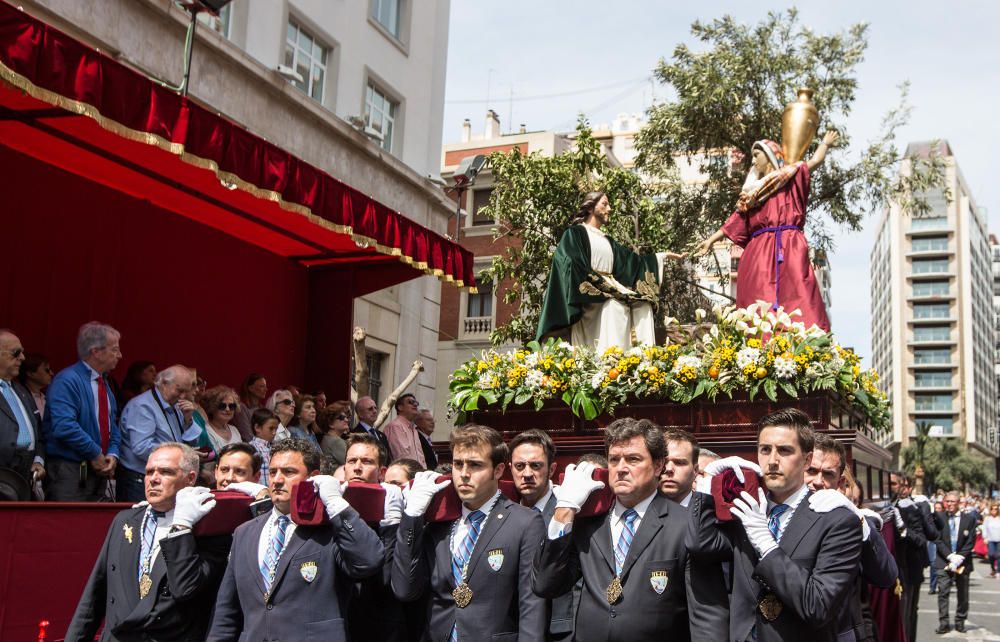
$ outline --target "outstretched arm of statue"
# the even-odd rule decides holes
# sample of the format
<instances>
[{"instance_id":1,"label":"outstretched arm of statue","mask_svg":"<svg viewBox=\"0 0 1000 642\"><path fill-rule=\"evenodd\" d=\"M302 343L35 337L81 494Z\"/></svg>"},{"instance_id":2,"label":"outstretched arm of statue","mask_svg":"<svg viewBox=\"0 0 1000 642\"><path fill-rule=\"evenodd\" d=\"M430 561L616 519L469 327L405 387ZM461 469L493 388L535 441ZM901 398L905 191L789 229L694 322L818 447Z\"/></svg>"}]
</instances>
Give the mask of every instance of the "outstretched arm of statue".
<instances>
[{"instance_id":1,"label":"outstretched arm of statue","mask_svg":"<svg viewBox=\"0 0 1000 642\"><path fill-rule=\"evenodd\" d=\"M716 242L722 239L725 235L722 229L719 229L709 237L701 242L693 252L693 257L700 257L709 253Z\"/></svg>"},{"instance_id":2,"label":"outstretched arm of statue","mask_svg":"<svg viewBox=\"0 0 1000 642\"><path fill-rule=\"evenodd\" d=\"M835 131L831 130L826 132L822 141L814 153L806 162L807 166L811 172L823 162L829 148L834 146L839 139L839 134Z\"/></svg>"},{"instance_id":3,"label":"outstretched arm of statue","mask_svg":"<svg viewBox=\"0 0 1000 642\"><path fill-rule=\"evenodd\" d=\"M383 423L388 419L391 411L395 406L397 400L416 378L418 374L424 370L423 362L418 360L414 362L410 372L400 384L389 396L383 403L380 408L379 413L373 424L373 428L380 428Z\"/></svg>"},{"instance_id":4,"label":"outstretched arm of statue","mask_svg":"<svg viewBox=\"0 0 1000 642\"><path fill-rule=\"evenodd\" d=\"M687 257L688 253L686 252L681 253L677 253L669 251L664 252L666 258L677 260L681 260Z\"/></svg>"}]
</instances>

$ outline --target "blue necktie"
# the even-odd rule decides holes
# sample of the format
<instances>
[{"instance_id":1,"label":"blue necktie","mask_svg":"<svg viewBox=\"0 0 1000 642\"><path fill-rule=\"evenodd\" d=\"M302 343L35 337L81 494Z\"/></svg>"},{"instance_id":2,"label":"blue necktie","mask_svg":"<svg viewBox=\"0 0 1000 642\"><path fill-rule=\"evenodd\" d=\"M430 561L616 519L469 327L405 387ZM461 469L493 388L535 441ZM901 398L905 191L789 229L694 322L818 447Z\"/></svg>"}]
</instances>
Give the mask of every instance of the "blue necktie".
<instances>
[{"instance_id":1,"label":"blue necktie","mask_svg":"<svg viewBox=\"0 0 1000 642\"><path fill-rule=\"evenodd\" d=\"M266 592L270 590L275 574L278 561L285 544L286 530L289 524L289 518L285 515L280 515L277 520L277 526L269 544L268 549L263 562L260 567L260 571L263 577Z\"/></svg>"},{"instance_id":2,"label":"blue necktie","mask_svg":"<svg viewBox=\"0 0 1000 642\"><path fill-rule=\"evenodd\" d=\"M464 579L465 566L469 561L476 542L480 533L482 523L486 516L481 510L474 510L467 516L468 530L460 546L458 556L453 554L452 565L454 583L457 587ZM449 642L458 642L457 620L451 631Z\"/></svg>"},{"instance_id":3,"label":"blue necktie","mask_svg":"<svg viewBox=\"0 0 1000 642\"><path fill-rule=\"evenodd\" d=\"M951 550L953 553L957 551L958 528L959 515L956 514L951 517L950 532L951 546Z\"/></svg>"},{"instance_id":4,"label":"blue necktie","mask_svg":"<svg viewBox=\"0 0 1000 642\"><path fill-rule=\"evenodd\" d=\"M784 504L777 504L771 508L768 519L768 527L776 542L780 541L780 516L789 509L789 506Z\"/></svg>"},{"instance_id":5,"label":"blue necktie","mask_svg":"<svg viewBox=\"0 0 1000 642\"><path fill-rule=\"evenodd\" d=\"M620 575L621 573L631 545L635 535L635 522L638 518L638 512L630 508L623 512L622 517L623 527L618 539L615 549L615 567L616 575Z\"/></svg>"},{"instance_id":6,"label":"blue necktie","mask_svg":"<svg viewBox=\"0 0 1000 642\"><path fill-rule=\"evenodd\" d=\"M0 379L0 389L2 389L3 396L16 419L18 426L18 433L16 441L16 447L22 449L27 449L31 444L32 437L31 428L26 422L27 420L21 410L21 405L15 392L9 382Z\"/></svg>"},{"instance_id":7,"label":"blue necktie","mask_svg":"<svg viewBox=\"0 0 1000 642\"><path fill-rule=\"evenodd\" d=\"M158 518L164 514L160 512L150 509L146 513L142 533L142 537L139 561L137 573L137 578L140 580L144 572L149 572L151 565L150 560L154 545Z\"/></svg>"}]
</instances>

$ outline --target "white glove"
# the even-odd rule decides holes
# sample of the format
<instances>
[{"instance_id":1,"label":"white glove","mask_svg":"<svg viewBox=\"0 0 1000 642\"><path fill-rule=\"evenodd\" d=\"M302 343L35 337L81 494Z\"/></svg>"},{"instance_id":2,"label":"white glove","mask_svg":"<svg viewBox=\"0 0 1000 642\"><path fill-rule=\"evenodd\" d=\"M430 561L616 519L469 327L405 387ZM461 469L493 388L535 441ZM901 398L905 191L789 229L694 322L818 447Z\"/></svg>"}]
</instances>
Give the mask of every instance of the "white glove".
<instances>
[{"instance_id":1,"label":"white glove","mask_svg":"<svg viewBox=\"0 0 1000 642\"><path fill-rule=\"evenodd\" d=\"M261 492L267 490L267 486L262 485L254 482L244 481L229 484L225 490L230 490L239 492L247 495L253 499L257 499Z\"/></svg>"},{"instance_id":2,"label":"white glove","mask_svg":"<svg viewBox=\"0 0 1000 642\"><path fill-rule=\"evenodd\" d=\"M217 502L211 494L209 489L204 487L186 487L177 492L176 498L172 526L182 526L191 528L214 508Z\"/></svg>"},{"instance_id":3,"label":"white glove","mask_svg":"<svg viewBox=\"0 0 1000 642\"><path fill-rule=\"evenodd\" d=\"M871 509L865 508L861 508L859 511L863 517L866 517L874 519L876 523L876 530L881 531L884 521L881 515L877 512Z\"/></svg>"},{"instance_id":4,"label":"white glove","mask_svg":"<svg viewBox=\"0 0 1000 642\"><path fill-rule=\"evenodd\" d=\"M415 517L423 516L436 493L453 483L449 479L437 484L436 480L439 475L436 471L422 471L417 473L409 490L406 497L404 511L408 516Z\"/></svg>"},{"instance_id":5,"label":"white glove","mask_svg":"<svg viewBox=\"0 0 1000 642\"><path fill-rule=\"evenodd\" d=\"M896 527L898 531L902 532L905 528L905 524L902 518L900 511L895 507L893 507L893 511L894 521Z\"/></svg>"},{"instance_id":6,"label":"white glove","mask_svg":"<svg viewBox=\"0 0 1000 642\"><path fill-rule=\"evenodd\" d=\"M557 508L568 508L579 511L593 491L605 488L604 482L592 479L592 474L595 468L594 464L585 461L579 464L569 464L566 468L564 478L557 495Z\"/></svg>"},{"instance_id":7,"label":"white glove","mask_svg":"<svg viewBox=\"0 0 1000 642\"><path fill-rule=\"evenodd\" d=\"M699 476L695 481L695 491L705 494L712 494L712 476Z\"/></svg>"},{"instance_id":8,"label":"white glove","mask_svg":"<svg viewBox=\"0 0 1000 642\"><path fill-rule=\"evenodd\" d=\"M306 480L313 483L330 519L332 519L350 506L343 496L343 490L347 487L347 483L342 483L333 477L328 475L317 475Z\"/></svg>"},{"instance_id":9,"label":"white glove","mask_svg":"<svg viewBox=\"0 0 1000 642\"><path fill-rule=\"evenodd\" d=\"M384 513L383 518L380 522L380 526L389 526L398 524L401 520L404 506L402 491L395 485L383 482L381 485L386 491L384 505Z\"/></svg>"},{"instance_id":10,"label":"white glove","mask_svg":"<svg viewBox=\"0 0 1000 642\"><path fill-rule=\"evenodd\" d=\"M856 515L861 520L862 526L862 541L867 541L870 535L871 531L870 527L864 519L860 510L844 495L838 491L833 489L824 489L815 492L809 496L809 505L812 510L818 513L825 513L841 507L848 509Z\"/></svg>"},{"instance_id":11,"label":"white glove","mask_svg":"<svg viewBox=\"0 0 1000 642\"><path fill-rule=\"evenodd\" d=\"M736 456L732 456L710 462L704 469L707 474L713 476L717 475L728 469L733 470L740 484L745 483L745 477L742 468L748 468L754 471L758 476L762 475L762 471L758 464Z\"/></svg>"},{"instance_id":12,"label":"white glove","mask_svg":"<svg viewBox=\"0 0 1000 642\"><path fill-rule=\"evenodd\" d=\"M965 559L965 557L961 555L956 553L952 553L947 556L949 563L947 567L947 570L954 572L961 566Z\"/></svg>"},{"instance_id":13,"label":"white glove","mask_svg":"<svg viewBox=\"0 0 1000 642\"><path fill-rule=\"evenodd\" d=\"M758 489L758 495L757 499L745 491L741 492L740 498L734 499L731 512L742 524L749 540L762 559L768 553L779 546L768 527L767 502L763 489Z\"/></svg>"},{"instance_id":14,"label":"white glove","mask_svg":"<svg viewBox=\"0 0 1000 642\"><path fill-rule=\"evenodd\" d=\"M897 501L897 507L904 508L908 508L916 505L915 504L914 501L910 498L905 498Z\"/></svg>"},{"instance_id":15,"label":"white glove","mask_svg":"<svg viewBox=\"0 0 1000 642\"><path fill-rule=\"evenodd\" d=\"M930 500L927 496L920 494L916 495L911 495L912 500L917 503L925 503L930 504Z\"/></svg>"}]
</instances>

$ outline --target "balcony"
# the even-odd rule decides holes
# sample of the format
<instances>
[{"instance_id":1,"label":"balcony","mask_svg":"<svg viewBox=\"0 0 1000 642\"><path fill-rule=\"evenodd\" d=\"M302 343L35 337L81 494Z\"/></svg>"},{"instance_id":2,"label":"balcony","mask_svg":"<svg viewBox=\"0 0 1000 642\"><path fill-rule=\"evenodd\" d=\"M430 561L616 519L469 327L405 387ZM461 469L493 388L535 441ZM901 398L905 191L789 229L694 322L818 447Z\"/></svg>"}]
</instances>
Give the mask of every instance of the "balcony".
<instances>
[{"instance_id":1,"label":"balcony","mask_svg":"<svg viewBox=\"0 0 1000 642\"><path fill-rule=\"evenodd\" d=\"M462 339L473 339L488 340L490 334L493 328L493 316L483 316L481 317L467 317L462 320Z\"/></svg>"}]
</instances>

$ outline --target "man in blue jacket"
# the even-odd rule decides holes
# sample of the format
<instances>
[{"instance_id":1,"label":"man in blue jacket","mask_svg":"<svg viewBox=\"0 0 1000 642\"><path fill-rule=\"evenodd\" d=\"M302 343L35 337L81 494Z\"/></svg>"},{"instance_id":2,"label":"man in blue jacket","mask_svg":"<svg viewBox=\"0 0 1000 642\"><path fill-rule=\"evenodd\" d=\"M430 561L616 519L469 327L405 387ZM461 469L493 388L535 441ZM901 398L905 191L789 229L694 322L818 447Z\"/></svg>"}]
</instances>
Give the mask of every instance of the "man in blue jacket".
<instances>
[{"instance_id":1,"label":"man in blue jacket","mask_svg":"<svg viewBox=\"0 0 1000 642\"><path fill-rule=\"evenodd\" d=\"M110 326L97 322L88 322L80 328L77 340L78 362L58 373L48 388L43 430L47 448L48 498L55 501L98 501L104 497L109 479L113 477L119 455L120 434L117 423L116 401L107 380L107 374L115 368L122 356L120 349L120 333Z\"/></svg>"}]
</instances>

